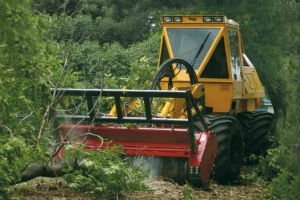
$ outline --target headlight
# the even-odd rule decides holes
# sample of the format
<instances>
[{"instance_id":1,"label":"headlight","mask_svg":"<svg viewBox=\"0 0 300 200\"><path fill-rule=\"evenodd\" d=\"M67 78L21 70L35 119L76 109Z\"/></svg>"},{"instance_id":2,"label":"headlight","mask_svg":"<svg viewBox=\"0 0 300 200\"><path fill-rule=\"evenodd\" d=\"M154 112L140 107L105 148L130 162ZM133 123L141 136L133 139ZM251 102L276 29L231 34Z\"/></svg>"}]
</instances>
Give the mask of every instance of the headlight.
<instances>
[{"instance_id":1,"label":"headlight","mask_svg":"<svg viewBox=\"0 0 300 200\"><path fill-rule=\"evenodd\" d=\"M216 22L223 22L223 16L213 16L213 21Z\"/></svg>"},{"instance_id":2,"label":"headlight","mask_svg":"<svg viewBox=\"0 0 300 200\"><path fill-rule=\"evenodd\" d=\"M163 22L172 22L172 17L170 16L164 16L163 18Z\"/></svg>"},{"instance_id":3,"label":"headlight","mask_svg":"<svg viewBox=\"0 0 300 200\"><path fill-rule=\"evenodd\" d=\"M182 22L182 17L180 16L174 16L173 18L173 22Z\"/></svg>"},{"instance_id":4,"label":"headlight","mask_svg":"<svg viewBox=\"0 0 300 200\"><path fill-rule=\"evenodd\" d=\"M212 22L212 16L203 16L203 21L206 22Z\"/></svg>"}]
</instances>

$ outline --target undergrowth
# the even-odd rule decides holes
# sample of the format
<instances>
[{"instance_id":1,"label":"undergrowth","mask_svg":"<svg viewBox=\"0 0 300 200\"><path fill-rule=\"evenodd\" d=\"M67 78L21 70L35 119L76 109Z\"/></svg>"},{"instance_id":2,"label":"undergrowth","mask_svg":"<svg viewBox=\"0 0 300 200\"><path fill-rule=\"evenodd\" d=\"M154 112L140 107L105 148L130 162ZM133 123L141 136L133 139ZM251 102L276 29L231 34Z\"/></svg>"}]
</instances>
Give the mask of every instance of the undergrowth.
<instances>
[{"instance_id":1,"label":"undergrowth","mask_svg":"<svg viewBox=\"0 0 300 200\"><path fill-rule=\"evenodd\" d=\"M7 199L7 189L10 185L20 181L21 174L24 169L32 160L32 155L31 157L32 150L25 142L22 138L12 136L10 137L6 137L0 136L0 144L1 142L0 151L0 199Z\"/></svg>"},{"instance_id":2,"label":"undergrowth","mask_svg":"<svg viewBox=\"0 0 300 200\"><path fill-rule=\"evenodd\" d=\"M147 177L146 173L142 170L129 165L123 157L122 159L122 149L117 146L114 147L96 151L92 150L87 150L80 147L75 150L72 147L67 149L64 154L64 159L70 163L70 169L72 172L65 175L64 178L69 186L77 191L92 194L100 198L111 199L115 199L122 195L122 192L145 190L146 186L143 182L144 178ZM73 172L73 167L71 163L76 159L77 169Z\"/></svg>"}]
</instances>

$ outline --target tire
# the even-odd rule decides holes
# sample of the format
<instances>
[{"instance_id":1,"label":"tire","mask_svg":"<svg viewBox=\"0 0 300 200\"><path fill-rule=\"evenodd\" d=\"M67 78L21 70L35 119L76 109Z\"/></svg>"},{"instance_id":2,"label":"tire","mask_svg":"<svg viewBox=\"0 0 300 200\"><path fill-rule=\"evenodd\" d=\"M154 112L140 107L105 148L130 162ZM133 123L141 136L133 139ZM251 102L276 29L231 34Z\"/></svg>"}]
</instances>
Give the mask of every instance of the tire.
<instances>
[{"instance_id":1,"label":"tire","mask_svg":"<svg viewBox=\"0 0 300 200\"><path fill-rule=\"evenodd\" d=\"M243 157L244 147L243 136L239 122L234 117L228 116L205 116L204 119L208 125L208 129L214 131L216 135L217 139L217 154L216 156L213 177L218 183L223 184L227 184L237 179L240 173L240 169L243 162ZM200 130L203 128L200 124L196 122L194 126Z\"/></svg>"},{"instance_id":2,"label":"tire","mask_svg":"<svg viewBox=\"0 0 300 200\"><path fill-rule=\"evenodd\" d=\"M237 115L237 119L238 119L241 125L245 138L245 152L246 160L247 162L251 162L251 155L256 155L256 156L264 154L267 148L268 144L267 133L271 130L273 118L273 114L266 112L260 111L258 112L250 112L240 113Z\"/></svg>"}]
</instances>

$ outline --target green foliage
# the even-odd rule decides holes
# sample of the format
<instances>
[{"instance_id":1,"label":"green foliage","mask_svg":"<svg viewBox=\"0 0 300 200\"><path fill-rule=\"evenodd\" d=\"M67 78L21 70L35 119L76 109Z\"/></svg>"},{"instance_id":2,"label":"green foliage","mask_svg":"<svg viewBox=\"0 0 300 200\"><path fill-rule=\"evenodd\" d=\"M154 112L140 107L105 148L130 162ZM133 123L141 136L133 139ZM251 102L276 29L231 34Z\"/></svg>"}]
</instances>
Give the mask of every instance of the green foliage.
<instances>
[{"instance_id":1,"label":"green foliage","mask_svg":"<svg viewBox=\"0 0 300 200\"><path fill-rule=\"evenodd\" d=\"M182 195L182 199L185 200L191 200L195 199L195 198L192 192L193 192L193 190L189 184L185 184L183 190Z\"/></svg>"},{"instance_id":2,"label":"green foliage","mask_svg":"<svg viewBox=\"0 0 300 200\"><path fill-rule=\"evenodd\" d=\"M49 99L49 87L52 77L54 68L56 71L60 63L55 57L56 51L52 42L47 39L47 33L45 30L48 25L47 20L32 14L31 9L31 1L27 0L21 2L13 1L0 1L0 36L0 69L1 73L0 78L0 107L1 111L0 116L0 132L5 133L9 132L25 136L29 141L34 139L33 133L37 132L42 114Z\"/></svg>"},{"instance_id":3,"label":"green foliage","mask_svg":"<svg viewBox=\"0 0 300 200\"><path fill-rule=\"evenodd\" d=\"M0 200L2 194L4 199L7 187L11 184L15 183L20 180L21 174L25 168L33 159L32 152L32 148L29 147L22 138L16 137L5 137L1 136L0 139L1 146L0 147Z\"/></svg>"},{"instance_id":4,"label":"green foliage","mask_svg":"<svg viewBox=\"0 0 300 200\"><path fill-rule=\"evenodd\" d=\"M279 199L294 200L299 198L300 192L299 187L300 189L300 179L299 175L295 175L285 169L283 169L272 181L270 185L270 186L272 193L273 196L271 197L274 199Z\"/></svg>"},{"instance_id":5,"label":"green foliage","mask_svg":"<svg viewBox=\"0 0 300 200\"><path fill-rule=\"evenodd\" d=\"M92 38L91 33L93 32L95 28L92 20L90 16L86 15L78 15L74 17L69 16L67 15L66 15L58 17L58 16L53 17L54 22L53 30L54 36L57 41L68 41L72 39L73 41L78 42L89 39L91 36ZM58 25L56 24L60 24L60 26Z\"/></svg>"},{"instance_id":6,"label":"green foliage","mask_svg":"<svg viewBox=\"0 0 300 200\"><path fill-rule=\"evenodd\" d=\"M190 1L170 0L165 1L155 0L129 0L125 2L118 0L108 0L110 1L96 0L91 1L85 0L71 0L67 1L57 0L50 1L38 0L34 0L35 4L35 8L41 12L49 14L52 16L57 16L56 24L53 28L53 32L57 41L73 41L80 42L89 40L90 41L95 41L100 44L117 42L124 46L128 46L146 38L152 30L159 26L159 15L160 11L170 12L170 10L176 11L185 8L192 8L199 4L199 1L195 0Z\"/></svg>"},{"instance_id":7,"label":"green foliage","mask_svg":"<svg viewBox=\"0 0 300 200\"><path fill-rule=\"evenodd\" d=\"M118 197L121 193L127 191L144 190L146 187L142 182L146 175L141 169L137 169L130 166L121 157L122 149L116 146L109 149L94 151L88 151L78 147L75 151L72 147L64 154L64 159L72 163L76 160L81 160L78 164L79 169L71 173L64 176L64 178L71 188L73 188L79 191L94 194L99 197L106 198L110 198L114 199Z\"/></svg>"},{"instance_id":8,"label":"green foliage","mask_svg":"<svg viewBox=\"0 0 300 200\"><path fill-rule=\"evenodd\" d=\"M156 68L149 65L148 58L144 57L141 58L141 59L130 64L130 71L127 75L125 74L119 77L112 74L108 75L105 76L104 80L105 86L106 84L108 88L118 88L137 89L149 89L151 85L152 81L152 77L154 77L154 74L156 70Z\"/></svg>"},{"instance_id":9,"label":"green foliage","mask_svg":"<svg viewBox=\"0 0 300 200\"><path fill-rule=\"evenodd\" d=\"M82 87L91 88L121 88L125 87L130 88L146 88L146 86L153 77L153 72L156 71L156 67L157 53L159 45L159 34L151 34L145 41L129 46L131 47L125 48L118 43L106 44L102 46L98 45L96 42L88 41L81 43L67 42L69 43L61 43L60 49L64 60L66 57L68 61L67 65L67 69L71 69L80 73L79 80L85 85ZM134 83L138 79L135 85Z\"/></svg>"},{"instance_id":10,"label":"green foliage","mask_svg":"<svg viewBox=\"0 0 300 200\"><path fill-rule=\"evenodd\" d=\"M278 108L278 119L276 129L276 137L278 146L273 149L270 161L277 167L279 172L278 176L273 179L271 185L271 189L272 193L276 199L295 199L299 196L300 180L300 159L299 155L300 151L300 140L299 136L300 124L300 118L299 116L300 110L298 105L300 96L299 89L299 84L294 84L295 81L299 79L300 75L299 70L300 63L299 58L299 35L300 31L299 20L299 12L297 12L297 6L296 1L282 0L280 6L280 13L288 13L282 17L285 21L281 23L278 29L284 30L284 34L280 31L281 38L279 36L275 41L282 50L278 56L278 63L275 64L279 66L276 75L277 79L275 79L273 89L278 93L275 95L281 95L279 100L277 96Z\"/></svg>"},{"instance_id":11,"label":"green foliage","mask_svg":"<svg viewBox=\"0 0 300 200\"><path fill-rule=\"evenodd\" d=\"M1 72L0 77L0 140L1 144L0 151L0 193L7 188L9 184L19 182L21 173L28 164L38 157L45 159L46 154L40 157L40 153L44 147L34 148L31 145L35 143L36 137L39 132L46 106L49 104L50 96L50 87L54 86L58 81L61 70L61 63L56 56L57 50L48 32L50 21L42 16L39 16L33 13L31 7L32 0L16 1L18 0L6 1L0 0L0 69Z\"/></svg>"}]
</instances>

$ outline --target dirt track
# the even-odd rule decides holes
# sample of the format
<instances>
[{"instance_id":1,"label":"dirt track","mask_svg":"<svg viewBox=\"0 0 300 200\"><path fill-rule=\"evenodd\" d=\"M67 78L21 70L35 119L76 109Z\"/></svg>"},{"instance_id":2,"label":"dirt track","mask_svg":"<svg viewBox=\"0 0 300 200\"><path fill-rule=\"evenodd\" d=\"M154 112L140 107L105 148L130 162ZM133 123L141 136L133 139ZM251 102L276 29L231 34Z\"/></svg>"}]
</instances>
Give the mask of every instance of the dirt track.
<instances>
[{"instance_id":1,"label":"dirt track","mask_svg":"<svg viewBox=\"0 0 300 200\"><path fill-rule=\"evenodd\" d=\"M252 184L250 185L241 185L227 186L223 186L213 183L212 182L208 188L193 188L185 186L180 186L176 184L169 181L159 180L150 180L147 184L150 189L146 192L137 192L135 196L134 195L128 196L127 200L128 199L184 199L184 193L186 193L186 198L190 197L193 199L228 199L232 200L247 199L261 199L265 192L262 186Z\"/></svg>"},{"instance_id":2,"label":"dirt track","mask_svg":"<svg viewBox=\"0 0 300 200\"><path fill-rule=\"evenodd\" d=\"M181 186L169 180L163 180L158 178L156 179L145 181L149 188L148 191L128 193L120 195L119 199L149 199L147 200L166 199L205 199L209 200L214 199L228 199L232 200L245 199L261 199L265 196L267 191L262 185L254 184L244 185L240 183L235 185L227 186L218 185L212 182L208 188L192 188L188 186ZM97 198L81 193L75 192L66 186L62 178L52 178L38 177L30 181L13 186L10 190L10 199L40 200L44 199L53 200L92 200ZM116 197L111 199L117 199Z\"/></svg>"}]
</instances>

